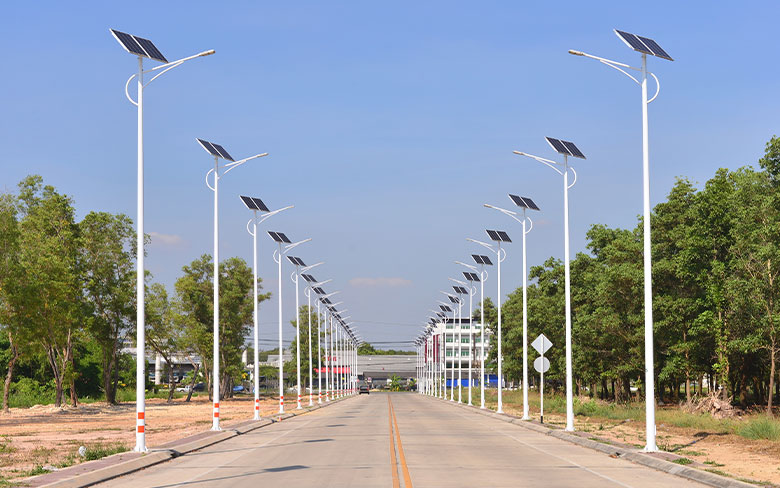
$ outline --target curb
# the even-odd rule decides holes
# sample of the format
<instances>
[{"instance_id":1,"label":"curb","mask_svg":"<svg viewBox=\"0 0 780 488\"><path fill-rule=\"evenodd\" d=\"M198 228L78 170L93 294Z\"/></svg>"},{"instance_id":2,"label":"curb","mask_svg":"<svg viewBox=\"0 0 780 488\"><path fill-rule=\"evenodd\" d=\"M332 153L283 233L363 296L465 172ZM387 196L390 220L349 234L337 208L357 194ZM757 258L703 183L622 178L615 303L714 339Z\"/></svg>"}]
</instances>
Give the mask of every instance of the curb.
<instances>
[{"instance_id":1,"label":"curb","mask_svg":"<svg viewBox=\"0 0 780 488\"><path fill-rule=\"evenodd\" d=\"M304 414L353 398L349 396L311 407L305 407L299 411L270 416L257 421L251 420L242 422L218 432L206 431L189 437L197 437L191 441L178 444L174 441L152 450L148 453L111 465L81 474L77 474L71 477L35 486L39 488L82 488L103 482L153 466L221 442L229 439L293 417ZM72 466L80 472L89 467L89 463L99 463L104 464L113 457L121 458L133 453L125 452L97 460ZM26 479L20 483L34 483L36 477ZM61 474L69 468L56 472ZM51 474L43 474L42 478Z\"/></svg>"},{"instance_id":2,"label":"curb","mask_svg":"<svg viewBox=\"0 0 780 488\"><path fill-rule=\"evenodd\" d=\"M516 425L578 445L595 450L651 468L717 488L756 488L756 485L747 483L671 462L648 455L641 452L599 442L584 438L528 421L523 421L518 417L461 403L452 403L448 400L422 395L429 398L485 416Z\"/></svg>"}]
</instances>

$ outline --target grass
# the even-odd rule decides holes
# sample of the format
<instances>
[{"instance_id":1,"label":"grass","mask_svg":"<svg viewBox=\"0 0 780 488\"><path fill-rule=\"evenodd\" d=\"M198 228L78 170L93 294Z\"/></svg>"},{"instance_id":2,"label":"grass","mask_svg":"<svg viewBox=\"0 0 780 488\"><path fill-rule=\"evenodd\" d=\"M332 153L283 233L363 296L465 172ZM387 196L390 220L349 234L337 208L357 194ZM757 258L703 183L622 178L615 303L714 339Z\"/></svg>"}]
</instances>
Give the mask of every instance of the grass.
<instances>
[{"instance_id":1,"label":"grass","mask_svg":"<svg viewBox=\"0 0 780 488\"><path fill-rule=\"evenodd\" d=\"M129 449L126 445L119 443L115 443L111 444L95 444L84 446L86 447L85 460L90 461L100 459L112 455L128 451Z\"/></svg>"},{"instance_id":2,"label":"grass","mask_svg":"<svg viewBox=\"0 0 780 488\"><path fill-rule=\"evenodd\" d=\"M714 434L734 434L747 439L758 440L780 441L780 421L762 414L756 414L744 419L717 419L706 413L697 414L685 412L675 407L670 408L657 408L656 413L656 424L692 429ZM574 398L573 406L575 416L584 417L597 420L644 422L645 416L644 405L640 403L626 404L616 404L593 399ZM546 394L544 401L545 413L566 414L565 396L560 394ZM510 390L503 393L504 405L522 408L522 390ZM529 393L529 406L532 412L539 412L539 394ZM494 409L496 405L496 390L486 390L486 403ZM614 426L605 426L603 422L599 422L597 428L603 430ZM479 402L479 390L475 388L474 398Z\"/></svg>"},{"instance_id":3,"label":"grass","mask_svg":"<svg viewBox=\"0 0 780 488\"><path fill-rule=\"evenodd\" d=\"M749 420L745 423L737 428L736 434L749 439L760 440L780 441L780 421L765 416L761 416Z\"/></svg>"},{"instance_id":4,"label":"grass","mask_svg":"<svg viewBox=\"0 0 780 488\"><path fill-rule=\"evenodd\" d=\"M693 461L687 458L681 457L681 458L673 460L672 462L682 465L688 465L693 463Z\"/></svg>"}]
</instances>

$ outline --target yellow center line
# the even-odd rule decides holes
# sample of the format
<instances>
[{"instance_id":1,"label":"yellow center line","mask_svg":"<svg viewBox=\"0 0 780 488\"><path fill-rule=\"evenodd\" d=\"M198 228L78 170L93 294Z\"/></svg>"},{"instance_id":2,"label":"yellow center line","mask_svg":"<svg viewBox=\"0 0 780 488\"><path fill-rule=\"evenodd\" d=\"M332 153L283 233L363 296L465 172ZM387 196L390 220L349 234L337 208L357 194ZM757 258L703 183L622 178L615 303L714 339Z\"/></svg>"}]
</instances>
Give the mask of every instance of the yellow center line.
<instances>
[{"instance_id":1,"label":"yellow center line","mask_svg":"<svg viewBox=\"0 0 780 488\"><path fill-rule=\"evenodd\" d=\"M396 457L394 440L393 431L393 427L392 406L388 395L388 403L389 411L388 415L389 421L390 447L390 458L391 470L393 482L393 488L400 488L400 483L397 470L397 461Z\"/></svg>"},{"instance_id":2,"label":"yellow center line","mask_svg":"<svg viewBox=\"0 0 780 488\"><path fill-rule=\"evenodd\" d=\"M392 420L395 425L395 431L397 440L398 448L398 454L400 461L404 479L405 488L413 488L411 480L402 445L398 424L393 405L388 395L388 400L390 407L392 418Z\"/></svg>"}]
</instances>

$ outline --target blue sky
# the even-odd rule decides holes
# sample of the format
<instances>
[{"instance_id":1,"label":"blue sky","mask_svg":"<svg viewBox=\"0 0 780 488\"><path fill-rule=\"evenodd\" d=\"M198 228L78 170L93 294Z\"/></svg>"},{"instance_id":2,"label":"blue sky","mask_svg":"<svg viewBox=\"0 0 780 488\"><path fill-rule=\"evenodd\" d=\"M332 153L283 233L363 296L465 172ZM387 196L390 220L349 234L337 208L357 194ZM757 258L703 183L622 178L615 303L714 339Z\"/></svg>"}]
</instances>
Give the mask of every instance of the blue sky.
<instances>
[{"instance_id":1,"label":"blue sky","mask_svg":"<svg viewBox=\"0 0 780 488\"><path fill-rule=\"evenodd\" d=\"M566 54L572 48L637 65L639 57L615 37L613 27L656 39L676 60L650 59L650 68L661 78L661 95L650 107L652 203L662 200L678 175L702 184L719 167L752 164L761 156L765 142L778 131L776 23L780 8L776 2L655 2L652 10L624 2L179 2L16 2L5 6L0 37L4 50L0 139L3 149L3 189L10 192L26 174L35 173L75 199L79 217L94 209L135 215L136 112L123 95L124 83L137 64L108 33L111 27L151 39L170 60L213 48L218 52L175 69L146 89L146 231L154 235L146 267L171 289L183 265L212 250L212 195L203 181L212 160L194 141L197 136L222 144L237 158L267 151L271 156L247 163L221 180L221 257L238 255L251 262L251 239L244 227L249 214L236 195L260 196L272 209L294 203L295 209L270 219L267 229L284 231L293 239L314 238L296 253L308 262L327 261L314 274L319 279L330 278L363 337L370 341L411 340L459 268L454 262L477 250L465 237L485 238L484 228L503 228L519 241L519 225L482 204L510 205L507 192L531 196L542 209L528 243L529 266L562 254L562 182L549 168L512 154L513 149L554 157L543 136L574 140L589 159L575 162L580 179L570 194L572 253L584 250L586 230L594 223L633 227L641 210L641 93L629 79L593 61ZM520 244L511 244L503 272L503 290L510 291L521 283ZM260 240L260 268L266 290L277 290L271 242L265 234ZM276 338L276 302L261 306L261 337ZM287 270L284 274L285 322L294 316L294 290ZM495 279L485 286L495 296Z\"/></svg>"}]
</instances>

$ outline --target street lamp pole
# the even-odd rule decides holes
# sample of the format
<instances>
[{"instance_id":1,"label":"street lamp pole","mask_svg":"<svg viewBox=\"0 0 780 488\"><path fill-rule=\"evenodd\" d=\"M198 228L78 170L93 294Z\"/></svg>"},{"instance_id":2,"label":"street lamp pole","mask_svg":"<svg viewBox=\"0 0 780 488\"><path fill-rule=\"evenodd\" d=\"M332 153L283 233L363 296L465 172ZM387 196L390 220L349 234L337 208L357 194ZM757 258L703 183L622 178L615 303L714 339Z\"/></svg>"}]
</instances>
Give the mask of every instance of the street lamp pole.
<instances>
[{"instance_id":1,"label":"street lamp pole","mask_svg":"<svg viewBox=\"0 0 780 488\"><path fill-rule=\"evenodd\" d=\"M660 91L660 83L655 74L647 71L647 54L671 61L673 60L654 40L621 31L615 30L615 34L628 46L641 54L641 69L626 64L577 51L569 50L570 54L591 58L619 71L641 86L642 116L643 197L643 245L644 303L645 375L646 410L646 444L644 451L657 453L655 417L653 324L652 307L652 275L649 166L649 136L648 105L657 98ZM647 78L648 73L654 78L656 85L656 92L652 98L648 99ZM641 72L641 82L626 71L627 69Z\"/></svg>"},{"instance_id":2,"label":"street lamp pole","mask_svg":"<svg viewBox=\"0 0 780 488\"><path fill-rule=\"evenodd\" d=\"M219 212L218 208L219 198L218 184L220 179L233 169L240 166L248 161L269 155L267 152L236 161L220 145L200 139L195 140L210 154L214 157L214 167L206 175L206 184L214 192L214 231L213 288L213 358L212 375L213 413L212 430L217 431L221 430L219 412L220 395L219 320ZM219 159L229 161L224 167L224 172L220 175ZM209 181L209 176L212 172L214 177L213 187Z\"/></svg>"},{"instance_id":3,"label":"street lamp pole","mask_svg":"<svg viewBox=\"0 0 780 488\"><path fill-rule=\"evenodd\" d=\"M254 420L260 420L259 381L259 325L258 302L258 275L257 252L257 226L272 216L277 214L285 210L293 208L293 205L269 212L264 203L258 198L241 196L242 200L249 209L253 211L253 218L247 222L247 230L253 238L253 279L254 287L253 320L254 324L253 337L253 345L254 351L253 356L254 368L253 366L254 376L253 380L254 398ZM263 211L268 212L258 220L258 211ZM253 223L253 229L249 229L249 223Z\"/></svg>"},{"instance_id":4,"label":"street lamp pole","mask_svg":"<svg viewBox=\"0 0 780 488\"><path fill-rule=\"evenodd\" d=\"M510 199L523 209L522 219L518 218L515 212L487 204L483 206L497 210L512 218L516 221L521 223L522 227L522 255L523 277L523 415L522 420L530 420L528 398L528 366L527 349L528 343L527 330L528 318L527 303L527 281L526 236L533 228L533 221L525 214L528 208L539 210L538 206L528 197L521 197L514 195L509 195Z\"/></svg>"},{"instance_id":5,"label":"street lamp pole","mask_svg":"<svg viewBox=\"0 0 780 488\"><path fill-rule=\"evenodd\" d=\"M565 333L566 377L566 403L567 407L565 431L574 431L572 369L571 326L570 266L568 190L576 184L577 176L576 171L568 165L568 157L572 156L585 159L584 155L573 143L547 137L547 141L554 150L563 156L563 165L550 160L518 151L514 151L515 154L529 157L548 166L563 176L564 204L564 258L565 280ZM570 169L574 176L574 180L570 185L568 178Z\"/></svg>"},{"instance_id":6,"label":"street lamp pole","mask_svg":"<svg viewBox=\"0 0 780 488\"><path fill-rule=\"evenodd\" d=\"M133 451L140 452L148 452L145 441L145 387L146 383L145 332L145 315L144 212L144 165L143 96L144 88L164 73L189 60L214 54L214 49L171 62L164 58L151 41L111 29L111 33L124 49L138 58L138 72L130 76L125 85L125 94L129 101L137 107L137 177L136 260L136 298L137 302L136 327L137 340L136 349L136 444ZM165 63L144 72L143 64L144 57ZM129 86L134 77L137 81L137 100L133 100L129 92ZM144 74L159 71L148 82L144 83Z\"/></svg>"}]
</instances>

